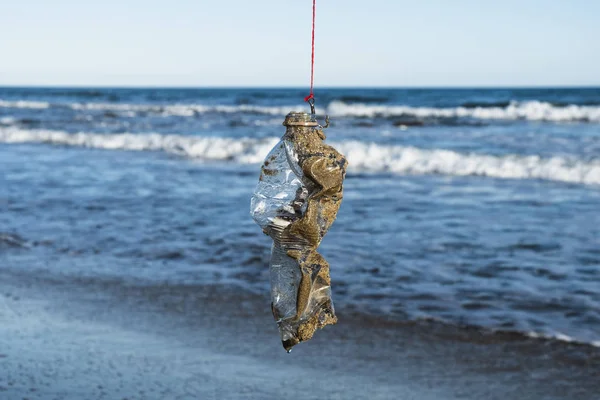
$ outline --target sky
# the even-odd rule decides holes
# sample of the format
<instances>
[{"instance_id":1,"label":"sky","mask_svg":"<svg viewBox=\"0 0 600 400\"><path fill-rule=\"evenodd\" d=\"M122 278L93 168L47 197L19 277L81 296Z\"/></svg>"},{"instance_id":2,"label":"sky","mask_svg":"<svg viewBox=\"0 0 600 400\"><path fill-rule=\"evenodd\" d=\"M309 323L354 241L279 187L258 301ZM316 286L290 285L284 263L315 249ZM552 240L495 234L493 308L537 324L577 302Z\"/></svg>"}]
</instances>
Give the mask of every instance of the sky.
<instances>
[{"instance_id":1,"label":"sky","mask_svg":"<svg viewBox=\"0 0 600 400\"><path fill-rule=\"evenodd\" d=\"M157 86L224 87L236 86L303 87L309 84L312 0L101 0L5 0L0 3L0 85L101 86ZM600 1L596 0L513 0L493 1L443 0L317 0L315 87L360 86L435 87L478 86L600 86Z\"/></svg>"}]
</instances>

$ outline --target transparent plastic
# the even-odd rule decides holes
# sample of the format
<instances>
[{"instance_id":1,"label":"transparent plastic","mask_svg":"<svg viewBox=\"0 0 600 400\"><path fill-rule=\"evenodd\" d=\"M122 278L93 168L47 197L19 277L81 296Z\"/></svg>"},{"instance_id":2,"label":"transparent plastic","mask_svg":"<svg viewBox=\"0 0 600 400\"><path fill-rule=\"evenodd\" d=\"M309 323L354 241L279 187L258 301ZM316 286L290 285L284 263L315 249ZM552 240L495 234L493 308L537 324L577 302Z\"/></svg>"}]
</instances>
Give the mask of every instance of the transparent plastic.
<instances>
[{"instance_id":1,"label":"transparent plastic","mask_svg":"<svg viewBox=\"0 0 600 400\"><path fill-rule=\"evenodd\" d=\"M305 210L306 188L302 185L301 176L297 175L298 169L291 166L295 162L293 153L288 152L291 148L282 140L268 154L262 167L260 179L251 202L251 214L256 223L273 239L272 254L270 266L271 295L273 312L277 314L277 322L296 315L296 307L297 293L301 278L301 273L298 262L287 255L287 251L300 248L301 244L282 241L282 233L289 224L301 217Z\"/></svg>"}]
</instances>

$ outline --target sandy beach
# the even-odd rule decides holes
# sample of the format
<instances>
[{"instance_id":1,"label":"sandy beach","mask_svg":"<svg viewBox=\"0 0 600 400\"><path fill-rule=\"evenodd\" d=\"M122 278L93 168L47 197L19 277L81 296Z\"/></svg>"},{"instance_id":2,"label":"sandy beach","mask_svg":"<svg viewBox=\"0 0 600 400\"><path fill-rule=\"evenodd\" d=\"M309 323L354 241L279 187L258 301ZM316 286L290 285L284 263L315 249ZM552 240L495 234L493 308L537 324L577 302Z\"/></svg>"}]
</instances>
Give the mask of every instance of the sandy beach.
<instances>
[{"instance_id":1,"label":"sandy beach","mask_svg":"<svg viewBox=\"0 0 600 400\"><path fill-rule=\"evenodd\" d=\"M276 327L271 319L267 298L229 288L204 287L134 286L109 281L44 278L3 273L0 280L0 399L25 399L280 399L284 397L310 399L507 399L597 399L600 392L600 350L578 345L457 329L433 323L396 323L339 310L340 323L318 333L312 341L300 345L287 355L279 343Z\"/></svg>"}]
</instances>

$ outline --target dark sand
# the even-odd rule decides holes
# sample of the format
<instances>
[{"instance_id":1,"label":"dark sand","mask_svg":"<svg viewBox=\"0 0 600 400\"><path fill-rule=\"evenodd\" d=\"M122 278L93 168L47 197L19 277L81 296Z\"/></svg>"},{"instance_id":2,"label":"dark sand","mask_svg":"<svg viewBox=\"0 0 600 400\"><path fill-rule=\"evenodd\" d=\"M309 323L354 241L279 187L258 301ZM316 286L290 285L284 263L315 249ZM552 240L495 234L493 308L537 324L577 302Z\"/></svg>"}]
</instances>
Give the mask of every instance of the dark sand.
<instances>
[{"instance_id":1,"label":"dark sand","mask_svg":"<svg viewBox=\"0 0 600 400\"><path fill-rule=\"evenodd\" d=\"M600 349L554 341L529 339L514 335L494 335L432 323L398 323L363 316L338 308L339 323L316 333L313 340L297 345L290 355L283 350L269 307L268 292L263 296L222 288L191 286L129 286L118 282L44 278L0 272L0 400L27 399L278 399L578 399L600 400Z\"/></svg>"}]
</instances>

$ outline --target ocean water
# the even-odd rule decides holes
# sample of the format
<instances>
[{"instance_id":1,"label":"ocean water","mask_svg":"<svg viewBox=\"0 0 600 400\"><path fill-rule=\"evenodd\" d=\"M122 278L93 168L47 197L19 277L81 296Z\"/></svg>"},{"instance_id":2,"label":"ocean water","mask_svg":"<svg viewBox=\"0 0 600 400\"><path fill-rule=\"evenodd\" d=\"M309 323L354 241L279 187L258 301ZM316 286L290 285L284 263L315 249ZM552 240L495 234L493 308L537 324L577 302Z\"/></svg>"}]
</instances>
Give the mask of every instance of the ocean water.
<instances>
[{"instance_id":1,"label":"ocean water","mask_svg":"<svg viewBox=\"0 0 600 400\"><path fill-rule=\"evenodd\" d=\"M396 320L434 319L450 323L600 345L600 89L334 89L317 91L317 112L332 117L327 140L347 156L350 164L342 208L320 251L331 264L333 298L338 309L358 311ZM259 175L259 163L284 132L283 117L291 110L308 110L301 89L118 89L0 88L0 269L53 276L63 279L93 278L134 282L167 282L173 285L228 285L268 295L270 241L249 217L249 202Z\"/></svg>"}]
</instances>

